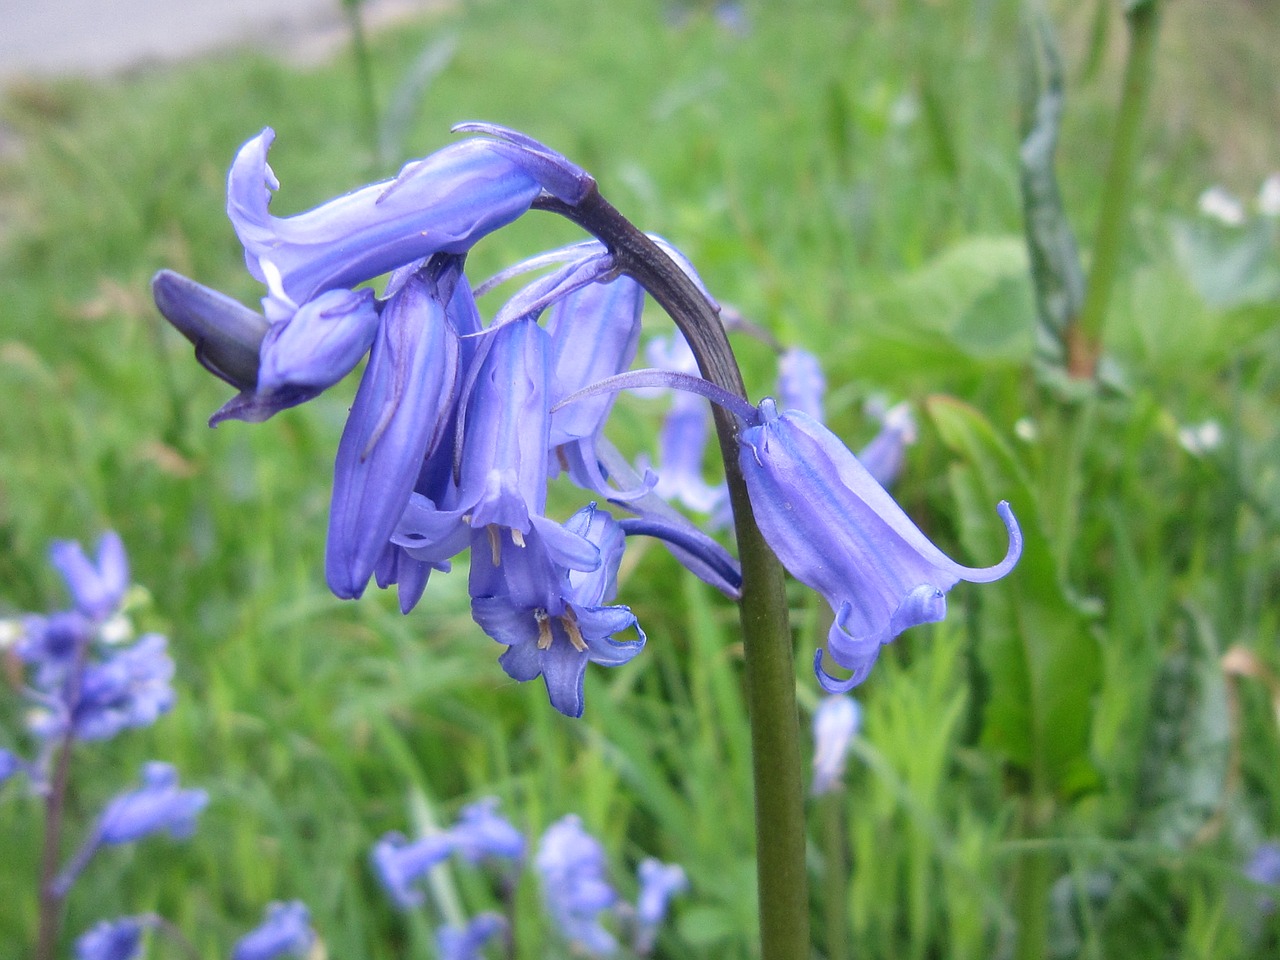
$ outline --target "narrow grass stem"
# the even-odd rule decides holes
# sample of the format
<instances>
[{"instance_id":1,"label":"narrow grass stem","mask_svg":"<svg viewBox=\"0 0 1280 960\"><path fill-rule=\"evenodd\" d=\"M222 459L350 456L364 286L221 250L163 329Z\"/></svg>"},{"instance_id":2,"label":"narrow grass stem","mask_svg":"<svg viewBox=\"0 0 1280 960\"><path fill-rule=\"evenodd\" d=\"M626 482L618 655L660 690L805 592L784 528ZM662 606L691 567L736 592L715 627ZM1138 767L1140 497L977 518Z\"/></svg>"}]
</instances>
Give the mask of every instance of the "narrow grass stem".
<instances>
[{"instance_id":1,"label":"narrow grass stem","mask_svg":"<svg viewBox=\"0 0 1280 960\"><path fill-rule=\"evenodd\" d=\"M1043 960L1048 954L1049 903L1052 880L1052 853L1047 849L1032 846L1020 854L1014 876L1014 906L1017 928L1014 960ZM1052 801L1043 789L1033 785L1031 792L1020 799L1019 824L1021 837L1028 840L1042 838L1053 818Z\"/></svg>"},{"instance_id":2,"label":"narrow grass stem","mask_svg":"<svg viewBox=\"0 0 1280 960\"><path fill-rule=\"evenodd\" d=\"M850 954L848 912L848 899L850 864L847 853L845 809L848 799L844 789L835 789L820 800L823 835L824 868L823 879L824 917L826 928L826 944L828 960L849 960Z\"/></svg>"},{"instance_id":3,"label":"narrow grass stem","mask_svg":"<svg viewBox=\"0 0 1280 960\"><path fill-rule=\"evenodd\" d=\"M1131 206L1131 189L1137 160L1139 140L1151 86L1160 12L1160 0L1146 0L1127 13L1130 35L1130 45L1117 117L1092 250L1092 260L1084 303L1078 321L1067 331L1068 373L1075 379L1093 379L1101 349L1106 319Z\"/></svg>"},{"instance_id":4,"label":"narrow grass stem","mask_svg":"<svg viewBox=\"0 0 1280 960\"><path fill-rule=\"evenodd\" d=\"M743 578L740 612L745 648L746 688L752 744L762 960L804 960L810 952L801 741L795 691L794 653L784 589L784 571L757 527L738 460L739 419L716 406L714 415L733 512ZM714 308L689 277L658 246L593 190L574 207L553 199L540 200L538 207L566 216L606 244L620 269L640 283L675 321L689 343L705 379L745 400L745 387L725 330Z\"/></svg>"},{"instance_id":5,"label":"narrow grass stem","mask_svg":"<svg viewBox=\"0 0 1280 960\"><path fill-rule=\"evenodd\" d=\"M379 123L373 76L372 60L363 23L362 6L364 0L342 0L351 35L351 48L355 67L360 117L364 138L371 152L376 156L379 148L378 127Z\"/></svg>"}]
</instances>

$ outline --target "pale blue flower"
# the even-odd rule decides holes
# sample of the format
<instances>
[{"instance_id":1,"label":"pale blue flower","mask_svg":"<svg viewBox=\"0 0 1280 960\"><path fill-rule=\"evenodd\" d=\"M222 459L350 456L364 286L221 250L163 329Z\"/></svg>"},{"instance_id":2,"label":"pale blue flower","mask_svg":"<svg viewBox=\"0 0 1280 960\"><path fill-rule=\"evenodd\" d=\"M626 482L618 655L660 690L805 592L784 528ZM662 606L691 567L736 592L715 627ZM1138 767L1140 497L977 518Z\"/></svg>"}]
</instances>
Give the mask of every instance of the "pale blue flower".
<instances>
[{"instance_id":1,"label":"pale blue flower","mask_svg":"<svg viewBox=\"0 0 1280 960\"><path fill-rule=\"evenodd\" d=\"M902 468L906 447L916 442L916 424L909 405L903 402L883 410L878 404L867 403L867 411L881 421L881 428L874 438L858 452L857 458L867 471L881 486L888 487L896 480Z\"/></svg>"},{"instance_id":2,"label":"pale blue flower","mask_svg":"<svg viewBox=\"0 0 1280 960\"><path fill-rule=\"evenodd\" d=\"M712 513L727 497L727 491L722 485L710 486L704 479L703 462L712 427L712 418L706 400L677 390L673 395L671 408L664 419L659 435L656 494L700 513ZM697 363L683 335L677 332L669 336L652 339L646 346L647 357L653 368L697 376Z\"/></svg>"},{"instance_id":3,"label":"pale blue flower","mask_svg":"<svg viewBox=\"0 0 1280 960\"><path fill-rule=\"evenodd\" d=\"M845 694L835 694L823 698L813 715L813 731L815 746L811 793L816 796L832 792L839 789L845 766L849 748L860 724L861 710L856 700Z\"/></svg>"},{"instance_id":4,"label":"pale blue flower","mask_svg":"<svg viewBox=\"0 0 1280 960\"><path fill-rule=\"evenodd\" d=\"M239 940L232 951L231 960L270 960L287 955L304 956L309 950L316 936L310 925L309 909L300 901L272 903L267 907L264 922Z\"/></svg>"},{"instance_id":5,"label":"pale blue flower","mask_svg":"<svg viewBox=\"0 0 1280 960\"><path fill-rule=\"evenodd\" d=\"M525 836L508 821L497 813L498 798L488 797L464 807L460 812L458 821L448 832L454 850L469 862L474 864L488 858L499 858L519 861L523 858L525 850Z\"/></svg>"},{"instance_id":6,"label":"pale blue flower","mask_svg":"<svg viewBox=\"0 0 1280 960\"><path fill-rule=\"evenodd\" d=\"M594 283L557 302L547 313L547 328L552 343L553 401L558 402L588 385L628 369L637 354L644 292L631 278L620 277L609 283ZM598 465L597 440L614 403L615 395L605 395L577 402L552 413L549 434L552 471L565 470L578 485L606 496L610 493Z\"/></svg>"},{"instance_id":7,"label":"pale blue flower","mask_svg":"<svg viewBox=\"0 0 1280 960\"><path fill-rule=\"evenodd\" d=\"M78 938L75 945L76 960L134 960L141 956L144 930L149 924L149 916L125 917L109 921L102 921Z\"/></svg>"},{"instance_id":8,"label":"pale blue flower","mask_svg":"<svg viewBox=\"0 0 1280 960\"><path fill-rule=\"evenodd\" d=\"M371 853L371 862L381 885L398 908L405 910L424 904L423 892L415 886L431 869L449 858L454 849L452 838L446 834L436 834L411 842L400 833L393 832L381 837Z\"/></svg>"},{"instance_id":9,"label":"pale blue flower","mask_svg":"<svg viewBox=\"0 0 1280 960\"><path fill-rule=\"evenodd\" d=\"M604 851L598 841L586 832L577 816L568 815L550 826L543 834L535 862L541 881L544 901L548 911L563 936L577 950L594 957L609 956L617 951L617 940L600 922L617 901L617 893L607 880Z\"/></svg>"},{"instance_id":10,"label":"pale blue flower","mask_svg":"<svg viewBox=\"0 0 1280 960\"><path fill-rule=\"evenodd\" d=\"M206 792L198 789L179 789L177 768L167 763L151 762L145 765L142 772L142 788L116 796L100 815L95 834L98 841L107 844L118 844L136 841L153 833L166 832L176 839L188 838L195 830L196 818L209 801Z\"/></svg>"},{"instance_id":11,"label":"pale blue flower","mask_svg":"<svg viewBox=\"0 0 1280 960\"><path fill-rule=\"evenodd\" d=\"M129 584L128 564L122 541L116 533L110 531L103 534L99 541L96 562L89 560L80 544L72 541L56 541L49 550L52 564L64 578L77 610L90 620L103 620L114 612L122 601Z\"/></svg>"},{"instance_id":12,"label":"pale blue flower","mask_svg":"<svg viewBox=\"0 0 1280 960\"><path fill-rule=\"evenodd\" d=\"M824 405L826 382L819 360L815 355L801 348L793 347L782 352L778 359L778 392L777 399L779 407L786 410L799 410L819 422L825 422Z\"/></svg>"},{"instance_id":13,"label":"pale blue flower","mask_svg":"<svg viewBox=\"0 0 1280 960\"><path fill-rule=\"evenodd\" d=\"M9 779L25 769L26 765L17 755L6 749L0 747L0 785L2 785Z\"/></svg>"},{"instance_id":14,"label":"pale blue flower","mask_svg":"<svg viewBox=\"0 0 1280 960\"><path fill-rule=\"evenodd\" d=\"M688 890L688 879L682 867L674 864L666 864L654 858L645 858L638 866L638 876L640 887L635 908L635 927L633 948L637 954L647 955L653 948L659 928L666 917L672 897Z\"/></svg>"},{"instance_id":15,"label":"pale blue flower","mask_svg":"<svg viewBox=\"0 0 1280 960\"><path fill-rule=\"evenodd\" d=\"M288 218L273 217L267 208L272 192L280 186L266 160L275 133L268 128L240 148L228 178L228 214L244 248L249 273L270 287L263 304L268 321L287 320L302 304L325 291L352 287L414 261L439 253L465 254L476 241L522 215L540 191L539 183L493 141L475 138L452 144L424 159L407 164L395 179L363 187L307 212Z\"/></svg>"},{"instance_id":16,"label":"pale blue flower","mask_svg":"<svg viewBox=\"0 0 1280 960\"><path fill-rule=\"evenodd\" d=\"M271 324L261 344L257 391L277 391L292 388L323 390L336 383L353 370L372 344L378 328L379 316L372 289L356 290L335 289L321 294L306 303L291 318Z\"/></svg>"},{"instance_id":17,"label":"pale blue flower","mask_svg":"<svg viewBox=\"0 0 1280 960\"><path fill-rule=\"evenodd\" d=\"M463 928L448 926L441 927L436 934L436 943L439 960L482 960L484 946L496 935L507 929L506 919L495 913L484 913L475 917Z\"/></svg>"}]
</instances>

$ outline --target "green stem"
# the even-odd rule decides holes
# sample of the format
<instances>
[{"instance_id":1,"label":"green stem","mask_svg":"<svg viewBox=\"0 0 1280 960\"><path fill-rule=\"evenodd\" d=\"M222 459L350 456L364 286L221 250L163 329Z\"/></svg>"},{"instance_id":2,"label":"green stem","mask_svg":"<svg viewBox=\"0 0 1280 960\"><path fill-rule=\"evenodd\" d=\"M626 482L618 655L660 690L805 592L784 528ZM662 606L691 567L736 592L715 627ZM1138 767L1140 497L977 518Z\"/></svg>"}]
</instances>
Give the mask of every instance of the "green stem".
<instances>
[{"instance_id":1,"label":"green stem","mask_svg":"<svg viewBox=\"0 0 1280 960\"><path fill-rule=\"evenodd\" d=\"M343 0L351 35L351 43L360 100L359 106L365 141L371 151L378 151L378 113L374 88L372 60L363 23L361 8L363 0Z\"/></svg>"},{"instance_id":2,"label":"green stem","mask_svg":"<svg viewBox=\"0 0 1280 960\"><path fill-rule=\"evenodd\" d=\"M1068 371L1076 379L1092 379L1101 350L1105 322L1130 212L1132 183L1135 171L1140 133L1152 82L1159 17L1160 0L1147 0L1133 7L1127 15L1130 34L1130 46L1111 153L1101 196L1101 205L1093 244L1092 261L1084 305L1077 323L1069 330L1068 351Z\"/></svg>"},{"instance_id":3,"label":"green stem","mask_svg":"<svg viewBox=\"0 0 1280 960\"><path fill-rule=\"evenodd\" d=\"M1014 877L1014 901L1017 931L1014 955L1017 960L1044 960L1048 953L1049 907L1053 872L1052 854L1050 848L1035 842L1044 838L1054 818L1054 803L1041 771L1033 771L1030 789L1019 799L1018 822L1020 838L1030 842L1020 854Z\"/></svg>"},{"instance_id":4,"label":"green stem","mask_svg":"<svg viewBox=\"0 0 1280 960\"><path fill-rule=\"evenodd\" d=\"M746 693L751 731L755 798L761 960L804 960L810 953L808 889L805 859L805 828L802 757L793 649L784 588L784 571L756 525L738 458L740 421L716 405L713 409L733 512L743 578L740 617L744 636ZM617 267L640 283L673 319L687 339L705 379L746 400L744 383L718 314L690 278L646 236L594 190L573 207L554 199L539 199L537 206L567 217L604 242L614 256Z\"/></svg>"},{"instance_id":5,"label":"green stem","mask_svg":"<svg viewBox=\"0 0 1280 960\"><path fill-rule=\"evenodd\" d=\"M824 838L824 907L827 935L827 960L850 960L848 912L848 895L850 866L847 855L844 812L847 799L843 789L836 789L821 798Z\"/></svg>"}]
</instances>

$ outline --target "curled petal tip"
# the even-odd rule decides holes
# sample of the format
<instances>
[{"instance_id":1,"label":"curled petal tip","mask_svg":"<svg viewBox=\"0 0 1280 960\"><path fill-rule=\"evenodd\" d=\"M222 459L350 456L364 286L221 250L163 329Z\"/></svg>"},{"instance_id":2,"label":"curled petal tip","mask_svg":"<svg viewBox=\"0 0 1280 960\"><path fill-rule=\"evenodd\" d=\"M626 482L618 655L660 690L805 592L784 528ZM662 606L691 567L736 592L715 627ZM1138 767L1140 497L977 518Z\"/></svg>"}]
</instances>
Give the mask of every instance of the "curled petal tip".
<instances>
[{"instance_id":1,"label":"curled petal tip","mask_svg":"<svg viewBox=\"0 0 1280 960\"><path fill-rule=\"evenodd\" d=\"M1020 559L1024 542L1020 527L1008 502L1001 500L997 506L997 512L1005 526L1008 533L1008 544L1005 557L997 564L984 568L963 568L962 578L967 581L978 583L992 582L1002 578L1010 572Z\"/></svg>"}]
</instances>

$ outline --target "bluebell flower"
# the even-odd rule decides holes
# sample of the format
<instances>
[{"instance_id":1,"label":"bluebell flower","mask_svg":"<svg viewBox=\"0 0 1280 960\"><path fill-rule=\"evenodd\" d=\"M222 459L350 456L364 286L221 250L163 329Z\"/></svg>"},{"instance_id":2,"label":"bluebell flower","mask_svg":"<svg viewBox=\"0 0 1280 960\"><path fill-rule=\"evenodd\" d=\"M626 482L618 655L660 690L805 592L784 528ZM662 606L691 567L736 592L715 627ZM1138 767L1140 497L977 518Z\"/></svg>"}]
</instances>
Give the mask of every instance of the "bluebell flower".
<instances>
[{"instance_id":1,"label":"bluebell flower","mask_svg":"<svg viewBox=\"0 0 1280 960\"><path fill-rule=\"evenodd\" d=\"M168 322L193 344L197 360L210 372L242 391L253 391L256 387L260 362L260 347L270 325L264 316L222 293L170 270L161 270L152 279L152 294L158 309Z\"/></svg>"},{"instance_id":2,"label":"bluebell flower","mask_svg":"<svg viewBox=\"0 0 1280 960\"><path fill-rule=\"evenodd\" d=\"M792 347L782 352L778 359L778 404L782 409L799 410L818 422L825 422L824 405L826 382L819 360L815 355L801 348Z\"/></svg>"},{"instance_id":3,"label":"bluebell flower","mask_svg":"<svg viewBox=\"0 0 1280 960\"><path fill-rule=\"evenodd\" d=\"M9 779L25 768L25 764L17 755L6 749L0 747L0 785L2 785Z\"/></svg>"},{"instance_id":4,"label":"bluebell flower","mask_svg":"<svg viewBox=\"0 0 1280 960\"><path fill-rule=\"evenodd\" d=\"M363 187L307 212L288 218L277 218L268 213L269 196L279 185L266 159L274 134L269 128L240 148L228 178L228 214L245 250L249 273L270 287L263 304L268 321L286 320L305 302L325 291L352 287L414 261L439 253L464 254L483 236L511 222L527 210L541 188L537 181L492 140L472 139L452 144L424 159L407 164L395 179Z\"/></svg>"},{"instance_id":5,"label":"bluebell flower","mask_svg":"<svg viewBox=\"0 0 1280 960\"><path fill-rule=\"evenodd\" d=\"M47 616L31 615L22 618L22 629L14 650L19 659L27 665L36 667L35 685L43 691L51 691L61 684L76 661L79 651L92 643L96 632L94 624L77 610L58 612Z\"/></svg>"},{"instance_id":6,"label":"bluebell flower","mask_svg":"<svg viewBox=\"0 0 1280 960\"><path fill-rule=\"evenodd\" d=\"M638 349L644 291L635 281L623 276L609 283L594 283L555 304L547 316L547 329L552 341L553 399L557 402L588 385L630 368ZM599 468L596 442L615 401L615 395L604 395L572 404L551 414L549 445L552 451L552 468L564 469L579 486L605 495L609 494Z\"/></svg>"},{"instance_id":7,"label":"bluebell flower","mask_svg":"<svg viewBox=\"0 0 1280 960\"><path fill-rule=\"evenodd\" d=\"M106 844L118 844L136 841L156 832L166 832L176 839L188 838L194 831L197 817L209 800L204 790L179 788L177 768L167 763L151 762L142 767L142 788L116 796L100 815L94 835L97 841Z\"/></svg>"},{"instance_id":8,"label":"bluebell flower","mask_svg":"<svg viewBox=\"0 0 1280 960\"><path fill-rule=\"evenodd\" d=\"M475 864L487 858L500 858L521 861L525 851L525 836L508 821L497 813L498 798L490 797L464 807L460 812L458 821L448 832L454 850L470 863Z\"/></svg>"},{"instance_id":9,"label":"bluebell flower","mask_svg":"<svg viewBox=\"0 0 1280 960\"><path fill-rule=\"evenodd\" d=\"M509 324L486 338L487 353L482 359L468 399L460 469L460 502L471 514L470 524L476 528L493 526L507 529L518 546L520 535L530 532L533 517L541 514L546 500L548 439L550 424L550 336L531 317Z\"/></svg>"},{"instance_id":10,"label":"bluebell flower","mask_svg":"<svg viewBox=\"0 0 1280 960\"><path fill-rule=\"evenodd\" d=\"M78 938L75 945L76 960L134 960L141 956L143 935L151 917L125 917L110 921L102 921Z\"/></svg>"},{"instance_id":11,"label":"bluebell flower","mask_svg":"<svg viewBox=\"0 0 1280 960\"><path fill-rule=\"evenodd\" d=\"M471 542L487 546L493 566L500 567L509 553L518 564L541 563L545 558L561 566L591 569L599 563L596 548L543 514L547 494L550 415L550 347L548 334L530 317L511 322L484 338L466 386L465 416L461 421L460 480L437 501L415 492L401 516L393 538L412 558L429 561L443 560ZM531 537L536 537L542 546L532 561L519 559Z\"/></svg>"},{"instance_id":12,"label":"bluebell flower","mask_svg":"<svg viewBox=\"0 0 1280 960\"><path fill-rule=\"evenodd\" d=\"M1023 539L1007 502L996 508L1010 535L1006 558L990 568L969 568L955 563L930 542L836 436L818 422L796 410L779 414L775 403L767 398L759 407L760 421L741 432L740 461L759 528L782 563L795 577L823 595L837 615L828 636L827 650L835 663L853 674L843 681L825 671L820 650L814 662L820 684L830 693L846 692L866 678L883 645L914 624L939 621L946 615L945 592L960 580L990 582L1008 574L1020 556Z\"/></svg>"},{"instance_id":13,"label":"bluebell flower","mask_svg":"<svg viewBox=\"0 0 1280 960\"><path fill-rule=\"evenodd\" d=\"M268 906L263 923L240 939L232 950L231 960L268 960L287 955L303 956L308 952L315 938L314 932L310 926L310 916L308 908L300 901L274 902Z\"/></svg>"},{"instance_id":14,"label":"bluebell flower","mask_svg":"<svg viewBox=\"0 0 1280 960\"><path fill-rule=\"evenodd\" d=\"M608 883L604 851L598 841L586 832L577 816L568 815L550 826L542 836L535 860L547 909L563 936L576 949L589 956L610 956L617 950L617 940L600 922L617 901L616 890Z\"/></svg>"},{"instance_id":15,"label":"bluebell flower","mask_svg":"<svg viewBox=\"0 0 1280 960\"><path fill-rule=\"evenodd\" d=\"M1246 877L1256 883L1274 887L1280 887L1280 844L1270 842L1259 845L1252 854L1244 872ZM1265 894L1260 894L1257 901L1259 909L1264 913L1272 913L1275 909L1275 897Z\"/></svg>"},{"instance_id":16,"label":"bluebell flower","mask_svg":"<svg viewBox=\"0 0 1280 960\"><path fill-rule=\"evenodd\" d=\"M654 492L665 499L680 503L692 510L702 513L712 513L727 497L727 490L721 485L713 486L706 483L703 473L703 462L712 427L712 418L708 406L702 398L683 392L675 392L671 407L660 428L657 473L658 477ZM692 375L698 374L696 360L683 335L677 332L668 337L653 339L646 347L647 358L654 368Z\"/></svg>"},{"instance_id":17,"label":"bluebell flower","mask_svg":"<svg viewBox=\"0 0 1280 960\"><path fill-rule=\"evenodd\" d=\"M321 387L286 383L273 389L258 390L262 344L272 326L263 315L244 306L231 298L172 271L162 270L152 280L153 299L165 319L193 344L198 362L208 371L236 388L240 392L214 413L209 422L211 427L229 419L260 423L279 412L312 399L322 391ZM281 332L286 324L283 320L274 326Z\"/></svg>"},{"instance_id":18,"label":"bluebell flower","mask_svg":"<svg viewBox=\"0 0 1280 960\"><path fill-rule=\"evenodd\" d=\"M72 709L72 721L78 738L86 740L107 739L124 729L148 726L173 707L174 697L171 681L174 673L174 664L167 652L167 639L160 634L144 634L130 646L120 649L102 662L88 665L81 678L79 696Z\"/></svg>"},{"instance_id":19,"label":"bluebell flower","mask_svg":"<svg viewBox=\"0 0 1280 960\"><path fill-rule=\"evenodd\" d=\"M640 955L647 955L653 948L658 930L666 917L672 897L688 890L688 879L682 867L674 864L665 864L655 858L646 858L639 864L638 873L640 888L635 907L635 929L632 948Z\"/></svg>"},{"instance_id":20,"label":"bluebell flower","mask_svg":"<svg viewBox=\"0 0 1280 960\"><path fill-rule=\"evenodd\" d=\"M484 946L496 935L507 929L506 919L495 913L482 913L474 918L463 928L448 926L441 927L436 934L436 943L439 960L482 960Z\"/></svg>"},{"instance_id":21,"label":"bluebell flower","mask_svg":"<svg viewBox=\"0 0 1280 960\"><path fill-rule=\"evenodd\" d=\"M331 590L342 599L360 596L382 557L421 472L424 460L440 443L451 419L458 368L459 340L447 314L467 288L457 261L434 261L406 279L387 304L338 449L326 547L326 577Z\"/></svg>"},{"instance_id":22,"label":"bluebell flower","mask_svg":"<svg viewBox=\"0 0 1280 960\"><path fill-rule=\"evenodd\" d=\"M50 557L52 564L64 578L77 610L87 618L97 621L105 619L118 608L129 585L128 565L122 541L116 533L108 531L99 540L96 562L90 561L80 544L72 541L57 541L50 548Z\"/></svg>"},{"instance_id":23,"label":"bluebell flower","mask_svg":"<svg viewBox=\"0 0 1280 960\"><path fill-rule=\"evenodd\" d=\"M904 402L883 410L872 409L872 404L868 403L868 410L880 420L881 428L874 438L858 452L857 458L867 471L881 486L888 487L896 480L902 468L906 447L914 443L916 439L916 424L909 405Z\"/></svg>"},{"instance_id":24,"label":"bluebell flower","mask_svg":"<svg viewBox=\"0 0 1280 960\"><path fill-rule=\"evenodd\" d=\"M507 550L500 556L473 549L471 574L472 616L487 635L509 648L498 660L510 678L524 682L542 675L551 704L565 716L580 717L584 708L583 685L588 661L611 667L631 661L642 649L646 638L628 607L607 605L616 592L616 576L624 549L624 532L614 519L591 504L564 523L564 532L598 551L598 560L593 569L569 569L560 565L545 546L540 530L532 532L521 550ZM616 641L611 635L634 628L639 636L637 641Z\"/></svg>"},{"instance_id":25,"label":"bluebell flower","mask_svg":"<svg viewBox=\"0 0 1280 960\"><path fill-rule=\"evenodd\" d=\"M290 318L271 324L261 344L257 391L279 391L290 387L323 390L336 383L353 370L372 344L378 327L379 315L372 289L356 290L335 289L321 294L306 303Z\"/></svg>"},{"instance_id":26,"label":"bluebell flower","mask_svg":"<svg viewBox=\"0 0 1280 960\"><path fill-rule=\"evenodd\" d=\"M433 868L449 858L454 848L452 838L447 834L435 834L410 843L402 834L393 832L385 835L378 841L371 853L371 863L382 886L397 907L404 910L419 906L424 902L424 895L414 885Z\"/></svg>"},{"instance_id":27,"label":"bluebell flower","mask_svg":"<svg viewBox=\"0 0 1280 960\"><path fill-rule=\"evenodd\" d=\"M823 698L813 716L813 731L815 746L811 793L816 796L832 792L838 789L844 772L849 747L859 727L861 714L860 705L851 697L840 693Z\"/></svg>"}]
</instances>

